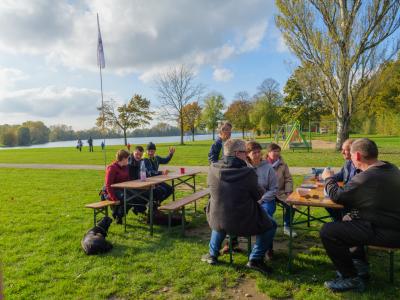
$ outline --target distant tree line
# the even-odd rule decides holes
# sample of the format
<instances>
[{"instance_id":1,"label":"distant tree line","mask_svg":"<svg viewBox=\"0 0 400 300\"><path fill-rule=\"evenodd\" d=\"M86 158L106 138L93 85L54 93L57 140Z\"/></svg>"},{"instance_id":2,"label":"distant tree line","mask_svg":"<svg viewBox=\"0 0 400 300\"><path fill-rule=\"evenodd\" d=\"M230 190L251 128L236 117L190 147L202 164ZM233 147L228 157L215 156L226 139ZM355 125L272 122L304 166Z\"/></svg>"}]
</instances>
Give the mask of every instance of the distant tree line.
<instances>
[{"instance_id":1,"label":"distant tree line","mask_svg":"<svg viewBox=\"0 0 400 300\"><path fill-rule=\"evenodd\" d=\"M18 125L7 125L9 124L0 125L0 145L11 147L16 146L26 146L38 144L42 144L50 142L61 141L78 140L76 139L87 140L90 136L94 139L109 138L120 138L125 137L123 133L116 130L106 130L105 132L96 127L90 129L74 131L71 126L62 124L58 125L52 125L48 127L41 121L28 121ZM179 128L170 125L165 123L160 123L150 128L138 129L126 132L128 137L159 136L174 136L179 135Z\"/></svg>"}]
</instances>

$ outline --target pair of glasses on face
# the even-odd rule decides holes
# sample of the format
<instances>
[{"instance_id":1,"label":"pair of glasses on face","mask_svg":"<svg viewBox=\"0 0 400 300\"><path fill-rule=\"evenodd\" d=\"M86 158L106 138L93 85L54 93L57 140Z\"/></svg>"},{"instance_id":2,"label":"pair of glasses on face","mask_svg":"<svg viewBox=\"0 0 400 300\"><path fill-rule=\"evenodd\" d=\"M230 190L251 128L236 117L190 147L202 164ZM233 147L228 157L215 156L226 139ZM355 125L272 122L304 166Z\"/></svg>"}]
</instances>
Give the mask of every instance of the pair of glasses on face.
<instances>
[{"instance_id":1,"label":"pair of glasses on face","mask_svg":"<svg viewBox=\"0 0 400 300\"><path fill-rule=\"evenodd\" d=\"M309 195L305 195L304 198L309 199L319 199L319 196L317 195L311 195L313 196Z\"/></svg>"}]
</instances>

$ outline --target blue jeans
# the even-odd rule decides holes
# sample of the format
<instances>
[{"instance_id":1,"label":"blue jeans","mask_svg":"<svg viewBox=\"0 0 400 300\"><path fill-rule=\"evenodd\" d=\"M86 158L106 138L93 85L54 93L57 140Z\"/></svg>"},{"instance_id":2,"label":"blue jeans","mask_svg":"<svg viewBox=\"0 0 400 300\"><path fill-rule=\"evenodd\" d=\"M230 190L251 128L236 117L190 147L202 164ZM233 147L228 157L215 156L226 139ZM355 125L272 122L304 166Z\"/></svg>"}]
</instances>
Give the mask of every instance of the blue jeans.
<instances>
[{"instance_id":1,"label":"blue jeans","mask_svg":"<svg viewBox=\"0 0 400 300\"><path fill-rule=\"evenodd\" d=\"M281 203L284 209L283 214L285 215L283 216L284 222L284 226L289 226L290 224L290 215L289 210L291 210L291 219L293 220L295 212L295 210L290 207L292 206L290 206L284 202L283 201L279 201L279 203Z\"/></svg>"},{"instance_id":2,"label":"blue jeans","mask_svg":"<svg viewBox=\"0 0 400 300\"><path fill-rule=\"evenodd\" d=\"M273 218L273 214L275 213L276 209L276 202L275 200L271 200L273 201L262 202L261 207L266 213L269 217L273 225L273 226L271 229L271 234L270 239L267 246L267 250L272 250L273 248L273 239L275 235L276 231L277 225L276 221Z\"/></svg>"},{"instance_id":3,"label":"blue jeans","mask_svg":"<svg viewBox=\"0 0 400 300\"><path fill-rule=\"evenodd\" d=\"M276 228L272 227L263 233L256 236L256 241L249 258L249 260L258 260L263 259L268 248L272 241L273 237L275 234ZM215 257L218 257L222 242L223 242L226 236L226 231L218 231L212 230L211 235L209 246L209 254Z\"/></svg>"}]
</instances>

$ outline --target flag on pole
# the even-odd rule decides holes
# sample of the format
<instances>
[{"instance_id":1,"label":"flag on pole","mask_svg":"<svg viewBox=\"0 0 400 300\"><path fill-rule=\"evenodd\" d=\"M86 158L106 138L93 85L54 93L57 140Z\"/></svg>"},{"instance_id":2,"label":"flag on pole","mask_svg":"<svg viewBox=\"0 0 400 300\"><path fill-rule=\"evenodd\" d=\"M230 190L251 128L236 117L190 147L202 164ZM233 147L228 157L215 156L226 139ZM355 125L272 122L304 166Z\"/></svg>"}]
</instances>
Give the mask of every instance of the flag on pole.
<instances>
[{"instance_id":1,"label":"flag on pole","mask_svg":"<svg viewBox=\"0 0 400 300\"><path fill-rule=\"evenodd\" d=\"M99 22L99 17L97 13L98 34L97 53L97 65L101 68L105 68L105 60L103 46L101 35L100 27Z\"/></svg>"}]
</instances>

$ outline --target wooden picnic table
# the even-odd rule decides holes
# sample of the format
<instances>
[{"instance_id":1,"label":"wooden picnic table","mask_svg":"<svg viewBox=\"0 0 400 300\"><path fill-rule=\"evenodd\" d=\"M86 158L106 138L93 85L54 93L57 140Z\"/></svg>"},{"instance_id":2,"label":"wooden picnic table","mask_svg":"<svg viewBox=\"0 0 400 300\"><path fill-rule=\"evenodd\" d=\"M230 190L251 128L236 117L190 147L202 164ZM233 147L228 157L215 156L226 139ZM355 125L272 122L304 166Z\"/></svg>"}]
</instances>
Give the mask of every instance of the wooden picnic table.
<instances>
[{"instance_id":1,"label":"wooden picnic table","mask_svg":"<svg viewBox=\"0 0 400 300\"><path fill-rule=\"evenodd\" d=\"M149 207L150 231L150 235L153 235L153 199L154 201L153 193L155 186L163 182L171 181L173 190L173 200L175 200L175 188L179 185L184 184L188 186L193 189L193 192L196 192L196 185L195 176L201 172L195 171L186 170L184 174L176 173L170 173L167 175L160 175L146 178L145 182L140 180L141 179L128 181L111 185L114 188L124 189L124 219L125 233L127 224L126 219L127 211L126 207L128 202L133 199L137 197L143 199L147 202ZM128 198L127 195L127 190L129 190L133 195ZM191 180L193 180L193 184L188 183Z\"/></svg>"},{"instance_id":2,"label":"wooden picnic table","mask_svg":"<svg viewBox=\"0 0 400 300\"><path fill-rule=\"evenodd\" d=\"M290 222L289 226L290 230L289 239L289 256L288 265L289 271L291 271L292 265L292 241L293 237L292 235L293 225L307 222L309 228L311 221L318 221L323 223L327 223L324 220L331 217L329 215L318 217L312 216L310 210L311 207L319 207L337 209L343 209L343 205L333 202L329 197L324 195L324 184L315 179L311 176L306 176L303 181L303 184L312 185L316 186L305 196L301 196L295 191L290 194L285 202L292 208L289 210L290 218ZM307 221L297 222L293 223L292 218L292 210L296 211L303 215L307 215ZM294 208L294 206L303 206L307 207L307 213ZM343 186L343 183L339 183L340 186Z\"/></svg>"}]
</instances>

